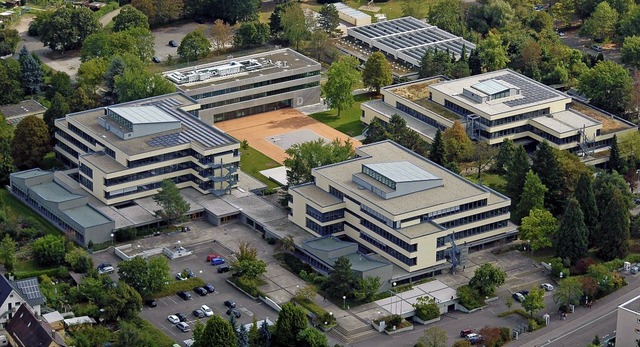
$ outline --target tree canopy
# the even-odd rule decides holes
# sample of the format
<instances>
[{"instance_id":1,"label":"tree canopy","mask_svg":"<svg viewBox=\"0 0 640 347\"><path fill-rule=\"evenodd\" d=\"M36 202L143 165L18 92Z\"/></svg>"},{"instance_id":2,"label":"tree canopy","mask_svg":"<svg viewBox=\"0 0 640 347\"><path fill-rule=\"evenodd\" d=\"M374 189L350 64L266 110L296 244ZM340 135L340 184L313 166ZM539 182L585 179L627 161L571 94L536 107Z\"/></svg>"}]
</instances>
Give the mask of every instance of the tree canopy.
<instances>
[{"instance_id":1,"label":"tree canopy","mask_svg":"<svg viewBox=\"0 0 640 347\"><path fill-rule=\"evenodd\" d=\"M38 264L45 266L55 266L63 264L66 250L64 237L50 234L36 240L31 243L31 254Z\"/></svg>"},{"instance_id":2,"label":"tree canopy","mask_svg":"<svg viewBox=\"0 0 640 347\"><path fill-rule=\"evenodd\" d=\"M578 259L585 257L588 251L588 231L584 221L584 217L576 198L570 198L567 203L565 212L559 226L555 239L555 245L556 255L563 258L568 258L572 264L576 263Z\"/></svg>"},{"instance_id":3,"label":"tree canopy","mask_svg":"<svg viewBox=\"0 0 640 347\"><path fill-rule=\"evenodd\" d=\"M534 251L543 248L552 246L558 226L557 220L554 217L549 211L542 209L534 209L528 212L530 213L522 219L520 227L520 239L530 241L531 250Z\"/></svg>"},{"instance_id":4,"label":"tree canopy","mask_svg":"<svg viewBox=\"0 0 640 347\"><path fill-rule=\"evenodd\" d=\"M334 108L338 110L338 118L342 111L354 104L354 100L352 93L354 87L361 77L359 71L357 70L358 62L354 57L342 56L331 64L327 72L327 80L322 89L328 105L330 108Z\"/></svg>"},{"instance_id":5,"label":"tree canopy","mask_svg":"<svg viewBox=\"0 0 640 347\"><path fill-rule=\"evenodd\" d=\"M599 255L603 260L623 259L629 254L629 247L628 243L630 230L630 214L621 192L619 190L615 190L607 206L603 212L601 222L603 230L598 238Z\"/></svg>"},{"instance_id":6,"label":"tree canopy","mask_svg":"<svg viewBox=\"0 0 640 347\"><path fill-rule=\"evenodd\" d=\"M592 104L610 112L620 114L625 112L629 105L632 90L633 80L626 69L613 61L607 60L600 61L592 68L583 73L579 78L578 91L585 94L590 100Z\"/></svg>"},{"instance_id":7,"label":"tree canopy","mask_svg":"<svg viewBox=\"0 0 640 347\"><path fill-rule=\"evenodd\" d=\"M303 309L291 303L285 303L278 315L278 318L275 325L275 342L280 346L296 346L298 341L298 337L301 332L307 328L307 317Z\"/></svg>"},{"instance_id":8,"label":"tree canopy","mask_svg":"<svg viewBox=\"0 0 640 347\"><path fill-rule=\"evenodd\" d=\"M391 84L393 80L390 64L382 52L375 52L369 56L365 64L362 74L362 79L364 86L374 91L379 94L381 88Z\"/></svg>"},{"instance_id":9,"label":"tree canopy","mask_svg":"<svg viewBox=\"0 0 640 347\"><path fill-rule=\"evenodd\" d=\"M43 120L34 115L21 119L14 132L14 136L11 146L11 156L13 157L15 166L21 170L29 169L37 167L50 149L50 138L47 126Z\"/></svg>"},{"instance_id":10,"label":"tree canopy","mask_svg":"<svg viewBox=\"0 0 640 347\"><path fill-rule=\"evenodd\" d=\"M39 24L38 34L41 41L46 46L55 51L64 51L79 48L87 37L99 30L100 25L95 15L86 6L76 7L68 5L60 8L53 12L52 16L48 16Z\"/></svg>"},{"instance_id":11,"label":"tree canopy","mask_svg":"<svg viewBox=\"0 0 640 347\"><path fill-rule=\"evenodd\" d=\"M475 270L474 275L469 282L469 286L477 291L483 296L493 296L496 288L504 283L506 279L506 272L495 266L490 263L485 263Z\"/></svg>"},{"instance_id":12,"label":"tree canopy","mask_svg":"<svg viewBox=\"0 0 640 347\"><path fill-rule=\"evenodd\" d=\"M210 53L211 45L209 39L205 36L203 32L199 30L195 30L185 35L177 49L177 52L179 56L188 61L195 61L201 58L205 57Z\"/></svg>"},{"instance_id":13,"label":"tree canopy","mask_svg":"<svg viewBox=\"0 0 640 347\"><path fill-rule=\"evenodd\" d=\"M168 220L169 225L176 220L181 219L186 212L188 212L191 207L189 203L185 201L175 183L172 180L164 179L161 184L160 190L157 194L153 196L153 200L163 209L155 212L156 216Z\"/></svg>"},{"instance_id":14,"label":"tree canopy","mask_svg":"<svg viewBox=\"0 0 640 347\"><path fill-rule=\"evenodd\" d=\"M330 296L336 298L341 298L345 296L351 297L356 280L355 276L351 268L351 263L349 259L343 256L337 259L334 264L333 269L329 273L328 278L325 284L325 289Z\"/></svg>"},{"instance_id":15,"label":"tree canopy","mask_svg":"<svg viewBox=\"0 0 640 347\"><path fill-rule=\"evenodd\" d=\"M284 165L287 169L287 179L290 186L298 185L312 180L311 170L314 168L335 163L344 161L353 157L354 153L353 144L348 140L343 143L338 138L328 143L321 139L306 142L299 144L295 144L285 151L288 157L284 161Z\"/></svg>"},{"instance_id":16,"label":"tree canopy","mask_svg":"<svg viewBox=\"0 0 640 347\"><path fill-rule=\"evenodd\" d=\"M531 170L529 170L526 175L523 190L521 194L520 200L513 214L513 219L516 224L519 224L524 217L529 215L531 210L544 208L544 202L545 194L548 190L537 175Z\"/></svg>"},{"instance_id":17,"label":"tree canopy","mask_svg":"<svg viewBox=\"0 0 640 347\"><path fill-rule=\"evenodd\" d=\"M170 270L167 258L163 257L153 257L147 260L138 256L118 264L118 274L121 279L137 291L142 297L147 298L151 295L165 288L171 278L169 272Z\"/></svg>"},{"instance_id":18,"label":"tree canopy","mask_svg":"<svg viewBox=\"0 0 640 347\"><path fill-rule=\"evenodd\" d=\"M138 10L134 7L130 5L127 5L120 8L120 11L118 15L114 17L113 22L113 31L116 32L124 31L131 28L135 27L140 28L149 29L149 19L145 14Z\"/></svg>"},{"instance_id":19,"label":"tree canopy","mask_svg":"<svg viewBox=\"0 0 640 347\"><path fill-rule=\"evenodd\" d=\"M221 347L237 347L237 338L233 329L230 323L219 315L214 315L209 318L203 331L199 339L195 340L194 347L220 346Z\"/></svg>"}]
</instances>

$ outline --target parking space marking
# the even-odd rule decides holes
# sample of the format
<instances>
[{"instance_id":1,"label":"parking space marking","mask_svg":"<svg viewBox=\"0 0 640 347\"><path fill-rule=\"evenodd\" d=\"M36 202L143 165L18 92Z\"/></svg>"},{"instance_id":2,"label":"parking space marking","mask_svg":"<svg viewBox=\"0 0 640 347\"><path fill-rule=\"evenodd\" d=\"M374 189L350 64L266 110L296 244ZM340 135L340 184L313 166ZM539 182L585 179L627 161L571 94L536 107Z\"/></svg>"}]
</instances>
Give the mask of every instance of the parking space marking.
<instances>
[{"instance_id":1,"label":"parking space marking","mask_svg":"<svg viewBox=\"0 0 640 347\"><path fill-rule=\"evenodd\" d=\"M249 316L249 317L253 317L253 315L254 315L252 311L248 310L247 308L241 307L238 309L243 312Z\"/></svg>"}]
</instances>

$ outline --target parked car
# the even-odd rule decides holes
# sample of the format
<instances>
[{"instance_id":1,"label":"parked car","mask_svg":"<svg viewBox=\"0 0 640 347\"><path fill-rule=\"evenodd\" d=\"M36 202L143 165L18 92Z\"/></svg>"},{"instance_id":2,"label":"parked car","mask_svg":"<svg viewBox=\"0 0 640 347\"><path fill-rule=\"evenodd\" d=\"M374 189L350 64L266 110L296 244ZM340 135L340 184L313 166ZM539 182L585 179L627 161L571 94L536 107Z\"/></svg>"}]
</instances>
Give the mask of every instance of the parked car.
<instances>
[{"instance_id":1,"label":"parked car","mask_svg":"<svg viewBox=\"0 0 640 347\"><path fill-rule=\"evenodd\" d=\"M103 263L99 265L98 265L97 269L99 274L110 274L115 272L115 270L113 266L109 263Z\"/></svg>"},{"instance_id":2,"label":"parked car","mask_svg":"<svg viewBox=\"0 0 640 347\"><path fill-rule=\"evenodd\" d=\"M548 283L544 283L540 285L540 287L545 289L547 291L552 291L554 290L554 286Z\"/></svg>"},{"instance_id":3,"label":"parked car","mask_svg":"<svg viewBox=\"0 0 640 347\"><path fill-rule=\"evenodd\" d=\"M192 290L197 294L201 296L205 296L209 293L208 292L205 288L201 287L196 287Z\"/></svg>"},{"instance_id":4,"label":"parked car","mask_svg":"<svg viewBox=\"0 0 640 347\"><path fill-rule=\"evenodd\" d=\"M191 295L188 292L184 291L180 291L176 293L178 294L177 295L184 300L189 300L191 299Z\"/></svg>"},{"instance_id":5,"label":"parked car","mask_svg":"<svg viewBox=\"0 0 640 347\"><path fill-rule=\"evenodd\" d=\"M168 46L174 47L178 47L178 43L174 40L170 40L168 44L170 45Z\"/></svg>"},{"instance_id":6,"label":"parked car","mask_svg":"<svg viewBox=\"0 0 640 347\"><path fill-rule=\"evenodd\" d=\"M230 266L226 264L222 264L224 265L220 265L217 270L218 273L224 273L229 271L230 270Z\"/></svg>"},{"instance_id":7,"label":"parked car","mask_svg":"<svg viewBox=\"0 0 640 347\"><path fill-rule=\"evenodd\" d=\"M189 278L185 277L181 272L175 275L175 279L179 281L184 281L188 279Z\"/></svg>"},{"instance_id":8,"label":"parked car","mask_svg":"<svg viewBox=\"0 0 640 347\"><path fill-rule=\"evenodd\" d=\"M208 256L207 254L206 260L207 262L211 262L214 258L221 258L221 256L216 254L209 254Z\"/></svg>"},{"instance_id":9,"label":"parked car","mask_svg":"<svg viewBox=\"0 0 640 347\"><path fill-rule=\"evenodd\" d=\"M200 309L195 309L197 310L193 310L192 313L195 316L199 318L203 318L205 317L205 313Z\"/></svg>"},{"instance_id":10,"label":"parked car","mask_svg":"<svg viewBox=\"0 0 640 347\"><path fill-rule=\"evenodd\" d=\"M597 45L593 45L592 47L591 45L591 49L597 52L602 52L603 48L601 46Z\"/></svg>"},{"instance_id":11,"label":"parked car","mask_svg":"<svg viewBox=\"0 0 640 347\"><path fill-rule=\"evenodd\" d=\"M207 317L213 316L214 313L210 307L206 305L202 305L200 309Z\"/></svg>"},{"instance_id":12,"label":"parked car","mask_svg":"<svg viewBox=\"0 0 640 347\"><path fill-rule=\"evenodd\" d=\"M460 331L460 337L464 338L468 335L476 332L472 329L464 329Z\"/></svg>"},{"instance_id":13,"label":"parked car","mask_svg":"<svg viewBox=\"0 0 640 347\"><path fill-rule=\"evenodd\" d=\"M207 284L203 287L206 289L208 293L212 293L215 292L215 288L214 286L210 284Z\"/></svg>"},{"instance_id":14,"label":"parked car","mask_svg":"<svg viewBox=\"0 0 640 347\"><path fill-rule=\"evenodd\" d=\"M153 307L157 307L157 303L156 301L152 299L149 299L145 301L145 303L148 307L153 308Z\"/></svg>"},{"instance_id":15,"label":"parked car","mask_svg":"<svg viewBox=\"0 0 640 347\"><path fill-rule=\"evenodd\" d=\"M183 322L187 320L187 315L183 313L176 313L175 316L177 316L179 320L179 321Z\"/></svg>"},{"instance_id":16,"label":"parked car","mask_svg":"<svg viewBox=\"0 0 640 347\"><path fill-rule=\"evenodd\" d=\"M161 63L161 59L157 56L154 56L152 59L153 62L156 63Z\"/></svg>"},{"instance_id":17,"label":"parked car","mask_svg":"<svg viewBox=\"0 0 640 347\"><path fill-rule=\"evenodd\" d=\"M176 324L176 327L183 332L188 332L190 331L190 327L187 323L183 322L180 322Z\"/></svg>"},{"instance_id":18,"label":"parked car","mask_svg":"<svg viewBox=\"0 0 640 347\"><path fill-rule=\"evenodd\" d=\"M525 296L519 292L515 292L517 293L513 293L512 296L514 299L515 300L519 302L523 302L525 298Z\"/></svg>"},{"instance_id":19,"label":"parked car","mask_svg":"<svg viewBox=\"0 0 640 347\"><path fill-rule=\"evenodd\" d=\"M169 315L167 318L168 321L173 324L176 324L180 322L180 319L175 315Z\"/></svg>"},{"instance_id":20,"label":"parked car","mask_svg":"<svg viewBox=\"0 0 640 347\"><path fill-rule=\"evenodd\" d=\"M234 301L230 300L226 300L225 302L224 300L224 305L229 308L234 308L236 307L236 303Z\"/></svg>"},{"instance_id":21,"label":"parked car","mask_svg":"<svg viewBox=\"0 0 640 347\"><path fill-rule=\"evenodd\" d=\"M241 316L241 315L240 311L234 308L231 308L226 311L227 316L233 314L236 318L240 318Z\"/></svg>"},{"instance_id":22,"label":"parked car","mask_svg":"<svg viewBox=\"0 0 640 347\"><path fill-rule=\"evenodd\" d=\"M517 293L523 294L521 295L525 296L529 295L529 290L521 290Z\"/></svg>"},{"instance_id":23,"label":"parked car","mask_svg":"<svg viewBox=\"0 0 640 347\"><path fill-rule=\"evenodd\" d=\"M473 333L466 336L467 341L468 341L472 344L476 344L481 342L482 340L482 336L478 334L474 333Z\"/></svg>"},{"instance_id":24,"label":"parked car","mask_svg":"<svg viewBox=\"0 0 640 347\"><path fill-rule=\"evenodd\" d=\"M219 258L214 258L211 260L211 264L215 266L217 265L221 265L225 263L225 260L223 258L217 257Z\"/></svg>"}]
</instances>

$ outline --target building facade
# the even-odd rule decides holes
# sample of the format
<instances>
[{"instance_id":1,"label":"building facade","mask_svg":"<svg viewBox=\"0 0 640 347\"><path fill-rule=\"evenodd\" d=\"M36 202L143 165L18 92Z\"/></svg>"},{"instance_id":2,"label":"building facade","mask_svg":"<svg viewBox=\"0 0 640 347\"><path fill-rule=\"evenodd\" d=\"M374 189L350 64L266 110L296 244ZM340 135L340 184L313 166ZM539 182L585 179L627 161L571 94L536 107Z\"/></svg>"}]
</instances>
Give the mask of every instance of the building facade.
<instances>
[{"instance_id":1,"label":"building facade","mask_svg":"<svg viewBox=\"0 0 640 347\"><path fill-rule=\"evenodd\" d=\"M219 62L166 72L164 76L175 84L177 89L201 104L201 108L193 113L209 124L289 107L297 107L320 103L320 74L321 64L291 49L285 48L247 56L232 58Z\"/></svg>"},{"instance_id":2,"label":"building facade","mask_svg":"<svg viewBox=\"0 0 640 347\"><path fill-rule=\"evenodd\" d=\"M452 126L454 121L462 123L470 137L494 145L501 144L506 138L522 143L547 141L554 148L589 154L596 150L608 148L614 134L619 135L636 130L633 124L613 115L604 113L581 103L574 102L570 96L508 69L453 80L437 77L394 85L382 89L383 99L362 103L362 122L369 124L375 117L387 122L393 114L398 114L407 120L407 124L429 141L433 139L437 130L444 130Z\"/></svg>"},{"instance_id":3,"label":"building facade","mask_svg":"<svg viewBox=\"0 0 640 347\"><path fill-rule=\"evenodd\" d=\"M616 336L616 346L637 346L640 341L640 296L638 296L618 306L617 313Z\"/></svg>"},{"instance_id":4,"label":"building facade","mask_svg":"<svg viewBox=\"0 0 640 347\"><path fill-rule=\"evenodd\" d=\"M66 164L79 169L79 182L83 189L106 205L125 203L132 200L155 195L164 179L172 180L180 188L190 187L203 194L223 195L237 185L237 173L240 157L238 141L219 130L199 120L196 115L200 105L190 98L180 93L175 93L71 114L56 121L56 154Z\"/></svg>"},{"instance_id":5,"label":"building facade","mask_svg":"<svg viewBox=\"0 0 640 347\"><path fill-rule=\"evenodd\" d=\"M344 162L312 169L313 182L289 188L291 199L289 203L291 210L289 220L317 237L330 235L355 241L365 249L378 254L401 269L412 274L440 270L450 266L445 258L453 240L461 248L475 247L502 239L516 237L517 227L509 221L509 211L510 199L486 187L472 183L465 179L391 141L376 143L356 148L356 158Z\"/></svg>"}]
</instances>

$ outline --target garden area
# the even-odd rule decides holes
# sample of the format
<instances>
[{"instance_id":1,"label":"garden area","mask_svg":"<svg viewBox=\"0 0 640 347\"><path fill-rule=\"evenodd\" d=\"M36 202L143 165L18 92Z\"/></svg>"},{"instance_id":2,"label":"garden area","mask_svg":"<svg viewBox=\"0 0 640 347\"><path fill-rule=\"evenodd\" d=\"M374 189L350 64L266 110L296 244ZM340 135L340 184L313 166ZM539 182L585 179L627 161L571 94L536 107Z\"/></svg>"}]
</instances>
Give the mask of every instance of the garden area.
<instances>
[{"instance_id":1,"label":"garden area","mask_svg":"<svg viewBox=\"0 0 640 347\"><path fill-rule=\"evenodd\" d=\"M270 169L281 165L265 155L251 147L243 144L241 147L241 155L240 164L242 171L259 180L263 183L267 185L268 189L272 190L278 188L280 185L261 174L260 171Z\"/></svg>"},{"instance_id":2,"label":"garden area","mask_svg":"<svg viewBox=\"0 0 640 347\"><path fill-rule=\"evenodd\" d=\"M354 137L362 134L364 126L360 119L361 113L360 104L373 99L375 95L372 93L367 93L354 96L355 102L349 108L342 110L341 115L337 116L337 110L333 109L309 115L311 117L349 136Z\"/></svg>"}]
</instances>

